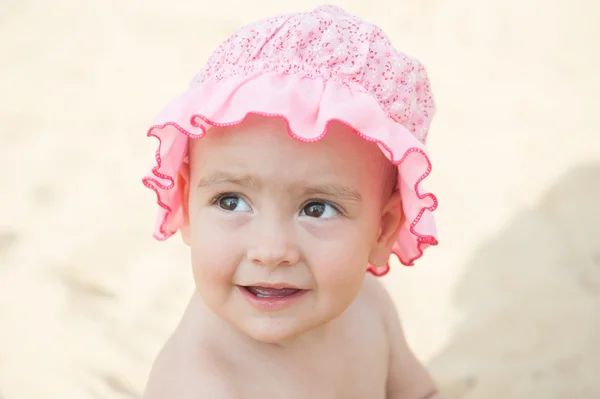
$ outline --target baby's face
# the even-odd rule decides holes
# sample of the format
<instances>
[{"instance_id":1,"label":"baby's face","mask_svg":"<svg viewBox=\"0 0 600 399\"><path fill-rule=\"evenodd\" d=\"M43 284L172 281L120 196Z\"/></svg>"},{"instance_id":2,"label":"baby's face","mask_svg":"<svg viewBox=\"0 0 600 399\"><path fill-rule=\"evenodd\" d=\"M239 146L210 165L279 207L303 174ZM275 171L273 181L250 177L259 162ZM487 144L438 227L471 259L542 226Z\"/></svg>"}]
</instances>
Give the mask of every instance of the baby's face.
<instances>
[{"instance_id":1,"label":"baby's face","mask_svg":"<svg viewBox=\"0 0 600 399\"><path fill-rule=\"evenodd\" d=\"M179 180L184 200L185 225L182 230L184 239L191 249L194 276L199 294L213 311L256 340L271 343L288 341L306 332L324 325L344 312L355 298L362 284L368 264L380 265L386 262L401 221L401 205L398 197L385 183L394 169L374 143L369 143L341 125L334 125L326 137L314 143L304 143L289 137L283 120L253 117L237 127L211 129L206 136L190 143L190 167L183 167Z\"/></svg>"}]
</instances>

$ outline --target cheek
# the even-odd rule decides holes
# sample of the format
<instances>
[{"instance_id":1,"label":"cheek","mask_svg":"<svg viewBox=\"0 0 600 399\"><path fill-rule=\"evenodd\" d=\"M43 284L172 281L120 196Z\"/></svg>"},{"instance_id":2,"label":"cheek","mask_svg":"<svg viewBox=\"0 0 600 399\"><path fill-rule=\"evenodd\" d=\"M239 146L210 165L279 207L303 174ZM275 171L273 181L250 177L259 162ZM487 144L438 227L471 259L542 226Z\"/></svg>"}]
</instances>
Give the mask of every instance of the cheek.
<instances>
[{"instance_id":1,"label":"cheek","mask_svg":"<svg viewBox=\"0 0 600 399\"><path fill-rule=\"evenodd\" d=\"M367 263L371 249L376 241L378 226L369 219L365 218L360 220L341 219L333 221L305 223L304 229L306 233L302 244L303 248L316 263L328 265L327 269L332 270L340 268L345 271L345 264Z\"/></svg>"},{"instance_id":2,"label":"cheek","mask_svg":"<svg viewBox=\"0 0 600 399\"><path fill-rule=\"evenodd\" d=\"M341 306L346 306L350 304L358 292L364 278L368 265L368 261L372 245L373 226L369 227L368 224L349 220L345 220L338 223L332 223L326 226L320 226L316 225L306 229L310 233L304 243L304 250L318 289L322 296L327 297L329 301L335 302Z\"/></svg>"},{"instance_id":3,"label":"cheek","mask_svg":"<svg viewBox=\"0 0 600 399\"><path fill-rule=\"evenodd\" d=\"M331 318L337 317L343 313L352 303L358 295L366 274L367 265L362 261L357 261L357 259L348 257L345 259L340 256L336 262L329 263L328 265L323 264L324 268L316 268L313 273L317 288L318 302Z\"/></svg>"},{"instance_id":4,"label":"cheek","mask_svg":"<svg viewBox=\"0 0 600 399\"><path fill-rule=\"evenodd\" d=\"M191 220L191 240L190 245L194 277L198 288L202 287L210 290L219 285L231 285L236 269L240 262L240 257L244 255L241 250L240 239L227 221L219 220L208 212L204 212Z\"/></svg>"}]
</instances>

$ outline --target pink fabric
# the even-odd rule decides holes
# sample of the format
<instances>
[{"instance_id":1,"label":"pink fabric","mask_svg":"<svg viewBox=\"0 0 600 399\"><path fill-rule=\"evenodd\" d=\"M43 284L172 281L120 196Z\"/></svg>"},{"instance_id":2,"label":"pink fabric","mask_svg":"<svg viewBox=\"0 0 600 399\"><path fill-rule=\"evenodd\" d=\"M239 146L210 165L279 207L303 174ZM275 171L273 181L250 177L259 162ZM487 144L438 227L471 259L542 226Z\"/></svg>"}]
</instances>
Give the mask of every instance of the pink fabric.
<instances>
[{"instance_id":1,"label":"pink fabric","mask_svg":"<svg viewBox=\"0 0 600 399\"><path fill-rule=\"evenodd\" d=\"M311 12L286 15L261 21L241 29L218 47L201 73L195 77L189 89L173 101L158 115L147 134L159 139L155 165L143 180L144 184L156 192L159 210L154 236L160 240L168 239L182 224L181 201L175 186L178 170L186 158L189 138L200 138L212 126L238 125L249 113L280 117L286 120L289 134L300 141L315 141L326 135L329 121L341 121L366 140L377 142L388 159L398 166L399 184L406 220L392 251L404 265L412 265L428 246L437 244L435 223L432 213L437 207L436 197L422 188L421 181L429 175L432 168L424 146L435 107L426 71L419 62L395 50L381 29L333 6L322 6ZM379 268L369 267L371 274L382 275L389 271L388 265Z\"/></svg>"}]
</instances>

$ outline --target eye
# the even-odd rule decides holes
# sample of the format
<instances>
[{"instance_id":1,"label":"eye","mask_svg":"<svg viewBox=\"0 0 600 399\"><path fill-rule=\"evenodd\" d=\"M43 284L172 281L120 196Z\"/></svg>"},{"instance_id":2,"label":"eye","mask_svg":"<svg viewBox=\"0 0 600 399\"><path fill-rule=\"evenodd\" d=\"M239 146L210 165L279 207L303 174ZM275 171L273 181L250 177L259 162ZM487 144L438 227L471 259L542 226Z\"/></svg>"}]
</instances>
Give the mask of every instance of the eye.
<instances>
[{"instance_id":1,"label":"eye","mask_svg":"<svg viewBox=\"0 0 600 399\"><path fill-rule=\"evenodd\" d=\"M300 215L315 218L331 218L341 215L338 209L332 205L325 202L319 201L313 201L304 206L301 211Z\"/></svg>"},{"instance_id":2,"label":"eye","mask_svg":"<svg viewBox=\"0 0 600 399\"><path fill-rule=\"evenodd\" d=\"M227 194L216 198L214 204L220 208L226 211L235 212L247 212L251 210L251 209L247 202L243 200L240 196L233 194Z\"/></svg>"}]
</instances>

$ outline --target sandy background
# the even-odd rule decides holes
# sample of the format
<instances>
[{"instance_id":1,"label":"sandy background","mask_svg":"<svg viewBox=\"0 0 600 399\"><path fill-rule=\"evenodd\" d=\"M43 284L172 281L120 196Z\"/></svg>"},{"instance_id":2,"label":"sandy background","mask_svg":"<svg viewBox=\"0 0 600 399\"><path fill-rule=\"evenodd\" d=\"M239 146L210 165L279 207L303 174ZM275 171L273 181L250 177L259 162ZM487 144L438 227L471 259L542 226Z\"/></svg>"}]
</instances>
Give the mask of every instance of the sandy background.
<instances>
[{"instance_id":1,"label":"sandy background","mask_svg":"<svg viewBox=\"0 0 600 399\"><path fill-rule=\"evenodd\" d=\"M389 33L397 47L421 59L429 70L439 108L429 140L435 169L426 186L439 196L440 246L428 252L416 268L396 267L385 280L398 304L410 341L450 399L496 399L517 398L600 399L600 96L600 3L594 0L509 0L492 2L479 0L347 1L333 2L377 23ZM314 7L318 1L158 1L124 0L80 1L0 0L0 355L0 391L5 399L59 398L63 399L138 398L153 357L178 320L192 288L186 250L177 237L163 244L151 239L155 210L154 195L139 182L151 164L155 142L143 136L153 116L188 84L215 46L238 26L268 15Z\"/></svg>"}]
</instances>

